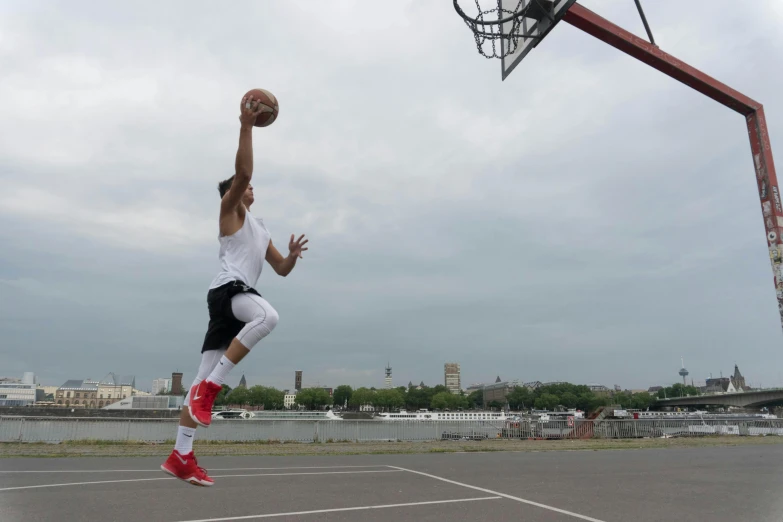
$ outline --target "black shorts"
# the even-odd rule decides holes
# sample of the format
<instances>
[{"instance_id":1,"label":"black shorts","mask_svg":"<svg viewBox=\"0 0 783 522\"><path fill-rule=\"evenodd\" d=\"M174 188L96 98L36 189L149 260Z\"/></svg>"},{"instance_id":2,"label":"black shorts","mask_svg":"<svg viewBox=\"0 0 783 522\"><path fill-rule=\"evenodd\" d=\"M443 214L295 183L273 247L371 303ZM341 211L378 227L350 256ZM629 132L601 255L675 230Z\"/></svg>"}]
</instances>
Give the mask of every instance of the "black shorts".
<instances>
[{"instance_id":1,"label":"black shorts","mask_svg":"<svg viewBox=\"0 0 783 522\"><path fill-rule=\"evenodd\" d=\"M201 352L212 350L222 350L227 349L232 340L246 324L235 317L232 310L231 298L236 295L242 293L251 293L262 297L255 289L246 285L241 281L236 280L209 290L207 297L207 301L210 319Z\"/></svg>"}]
</instances>

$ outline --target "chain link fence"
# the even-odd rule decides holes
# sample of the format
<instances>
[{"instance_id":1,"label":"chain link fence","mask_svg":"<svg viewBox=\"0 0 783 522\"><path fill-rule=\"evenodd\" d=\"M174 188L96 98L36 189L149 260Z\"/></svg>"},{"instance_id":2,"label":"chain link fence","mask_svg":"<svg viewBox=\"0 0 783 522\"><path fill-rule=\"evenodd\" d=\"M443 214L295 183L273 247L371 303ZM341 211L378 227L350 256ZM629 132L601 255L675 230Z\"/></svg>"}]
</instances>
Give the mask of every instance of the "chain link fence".
<instances>
[{"instance_id":1,"label":"chain link fence","mask_svg":"<svg viewBox=\"0 0 783 522\"><path fill-rule=\"evenodd\" d=\"M359 442L512 439L611 439L693 437L713 435L734 436L783 436L783 419L765 420L697 420L659 420L653 419L597 421L578 419L572 421L558 420L542 423L524 420L516 422L468 421L400 421L354 420L239 420L215 420L208 429L199 430L199 440L233 442ZM174 439L176 433L177 419L106 419L84 418L18 417L0 417L0 442L39 442L56 443L68 441L104 441L163 442Z\"/></svg>"}]
</instances>

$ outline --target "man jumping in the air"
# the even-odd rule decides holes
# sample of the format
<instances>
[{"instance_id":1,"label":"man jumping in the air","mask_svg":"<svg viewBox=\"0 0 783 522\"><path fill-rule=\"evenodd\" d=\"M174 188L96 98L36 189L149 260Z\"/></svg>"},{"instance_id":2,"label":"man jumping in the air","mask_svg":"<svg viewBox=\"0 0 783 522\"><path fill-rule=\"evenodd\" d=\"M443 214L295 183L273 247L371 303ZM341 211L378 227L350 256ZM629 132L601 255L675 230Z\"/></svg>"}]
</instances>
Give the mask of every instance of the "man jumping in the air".
<instances>
[{"instance_id":1,"label":"man jumping in the air","mask_svg":"<svg viewBox=\"0 0 783 522\"><path fill-rule=\"evenodd\" d=\"M219 225L219 256L221 268L209 288L207 299L210 320L202 348L202 359L195 379L185 399L174 450L161 467L167 473L195 485L211 486L214 482L198 464L193 452L192 447L197 425L209 426L214 402L228 374L234 366L242 360L257 343L274 329L278 321L277 311L254 289L266 260L278 275L285 276L290 273L306 248L307 240L290 238L288 256L284 258L272 243L270 235L261 218L253 216L249 210L254 200L251 182L253 167L252 132L257 115L268 109L251 98L242 99L241 107L239 144L235 164L235 175L219 183L218 187L221 198Z\"/></svg>"}]
</instances>

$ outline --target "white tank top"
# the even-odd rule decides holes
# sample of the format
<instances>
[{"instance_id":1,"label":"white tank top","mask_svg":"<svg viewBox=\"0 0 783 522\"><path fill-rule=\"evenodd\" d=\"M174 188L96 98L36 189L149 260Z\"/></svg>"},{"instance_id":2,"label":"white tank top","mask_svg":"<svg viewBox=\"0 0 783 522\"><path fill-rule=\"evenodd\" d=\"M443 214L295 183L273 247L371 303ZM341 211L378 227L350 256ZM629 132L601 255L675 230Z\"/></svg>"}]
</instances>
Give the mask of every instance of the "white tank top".
<instances>
[{"instance_id":1,"label":"white tank top","mask_svg":"<svg viewBox=\"0 0 783 522\"><path fill-rule=\"evenodd\" d=\"M254 288L261 274L271 236L262 219L254 217L250 212L246 211L244 222L239 231L229 236L218 235L220 246L219 255L221 269L210 285L210 289L217 287L234 280L239 280Z\"/></svg>"}]
</instances>

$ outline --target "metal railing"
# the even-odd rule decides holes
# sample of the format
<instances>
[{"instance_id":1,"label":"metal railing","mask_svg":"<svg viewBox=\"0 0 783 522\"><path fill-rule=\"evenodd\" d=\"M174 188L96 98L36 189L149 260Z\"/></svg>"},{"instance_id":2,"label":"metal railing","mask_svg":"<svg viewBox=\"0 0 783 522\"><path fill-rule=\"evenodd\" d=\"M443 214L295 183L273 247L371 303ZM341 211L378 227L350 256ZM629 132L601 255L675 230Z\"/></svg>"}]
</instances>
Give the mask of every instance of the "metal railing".
<instances>
[{"instance_id":1,"label":"metal railing","mask_svg":"<svg viewBox=\"0 0 783 522\"><path fill-rule=\"evenodd\" d=\"M459 439L591 439L596 438L615 439L638 438L691 437L711 435L750 436L783 435L783 419L765 420L700 420L696 419L662 420L653 419L592 421L588 420L555 420L543 424L527 421L516 422L470 421L399 421L357 420L239 420L214 420L208 429L199 430L199 440L235 442L277 441L282 442L316 442L425 441ZM0 416L0 442L121 441L162 442L174 439L178 419L147 419L22 417Z\"/></svg>"}]
</instances>

